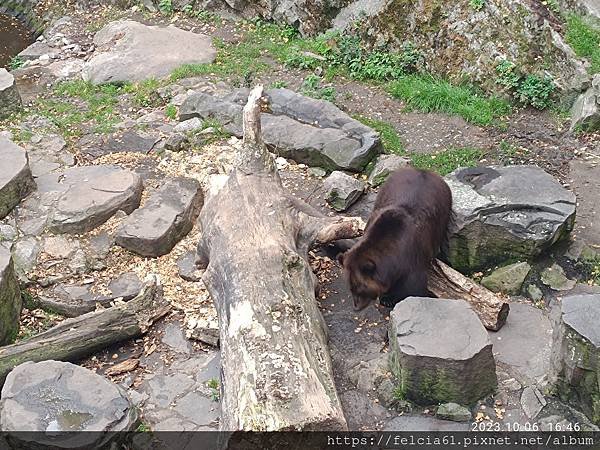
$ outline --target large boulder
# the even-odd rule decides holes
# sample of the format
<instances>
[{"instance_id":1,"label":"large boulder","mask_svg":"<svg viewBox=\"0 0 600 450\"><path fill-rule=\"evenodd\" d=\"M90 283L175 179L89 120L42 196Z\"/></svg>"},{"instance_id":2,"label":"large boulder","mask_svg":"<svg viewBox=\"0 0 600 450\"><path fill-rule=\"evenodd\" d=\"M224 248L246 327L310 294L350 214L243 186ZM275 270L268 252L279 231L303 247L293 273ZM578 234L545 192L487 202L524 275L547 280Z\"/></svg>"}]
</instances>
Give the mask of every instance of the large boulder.
<instances>
[{"instance_id":1,"label":"large boulder","mask_svg":"<svg viewBox=\"0 0 600 450\"><path fill-rule=\"evenodd\" d=\"M95 34L94 43L97 48L92 58L87 62L83 72L83 78L95 84L114 82L123 82L140 81L152 78L161 78L167 76L175 69L185 64L193 64L212 63L216 56L216 51L212 44L209 36L182 30L172 25L165 27L149 26L130 20L110 22Z\"/></svg>"},{"instance_id":2,"label":"large boulder","mask_svg":"<svg viewBox=\"0 0 600 450\"><path fill-rule=\"evenodd\" d=\"M0 67L0 120L6 118L12 114L20 110L22 103L21 98L17 89L14 76L5 69Z\"/></svg>"},{"instance_id":3,"label":"large boulder","mask_svg":"<svg viewBox=\"0 0 600 450\"><path fill-rule=\"evenodd\" d=\"M16 276L10 251L0 244L0 346L6 344L12 343L15 339L19 330L20 316L22 305L22 300L20 288Z\"/></svg>"},{"instance_id":4,"label":"large boulder","mask_svg":"<svg viewBox=\"0 0 600 450\"><path fill-rule=\"evenodd\" d=\"M168 181L150 197L143 207L133 212L123 223L116 236L116 243L134 252L144 256L154 257L166 254L192 229L195 220L202 206L203 197L200 185L195 179L179 177Z\"/></svg>"},{"instance_id":5,"label":"large boulder","mask_svg":"<svg viewBox=\"0 0 600 450\"><path fill-rule=\"evenodd\" d=\"M570 296L562 299L554 328L552 351L552 360L553 368L557 377L557 385L559 396L584 412L596 425L600 425L600 329L598 325L600 318L600 295L596 294Z\"/></svg>"},{"instance_id":6,"label":"large boulder","mask_svg":"<svg viewBox=\"0 0 600 450\"><path fill-rule=\"evenodd\" d=\"M21 200L32 191L35 187L28 161L28 157L26 151L6 138L0 137L0 161L2 161L2 168L0 171L0 219L4 218Z\"/></svg>"},{"instance_id":7,"label":"large boulder","mask_svg":"<svg viewBox=\"0 0 600 450\"><path fill-rule=\"evenodd\" d=\"M571 130L580 129L590 131L600 129L600 74L595 75L590 88L579 96L571 108Z\"/></svg>"},{"instance_id":8,"label":"large boulder","mask_svg":"<svg viewBox=\"0 0 600 450\"><path fill-rule=\"evenodd\" d=\"M497 385L496 370L491 343L487 333L477 316L465 301L440 299L409 297L396 305L390 316L389 340L390 344L390 363L392 372L398 380L398 390L409 399L417 403L427 405L448 402L470 405L494 391Z\"/></svg>"},{"instance_id":9,"label":"large boulder","mask_svg":"<svg viewBox=\"0 0 600 450\"><path fill-rule=\"evenodd\" d=\"M51 231L59 233L81 233L89 231L102 224L120 210L130 213L139 206L143 187L141 177L137 174L113 165L100 165L96 166L84 166L69 168L62 172L52 172L37 178L38 191L41 199L40 204L48 205L47 214L47 225Z\"/></svg>"},{"instance_id":10,"label":"large boulder","mask_svg":"<svg viewBox=\"0 0 600 450\"><path fill-rule=\"evenodd\" d=\"M567 235L574 226L576 206L576 196L562 186L558 181L538 167L530 166L509 166L459 169L448 175L446 181L452 190L454 211L456 216L456 229L450 239L449 257L453 267L461 271L473 271L507 262L516 258L527 260L539 254Z\"/></svg>"},{"instance_id":11,"label":"large boulder","mask_svg":"<svg viewBox=\"0 0 600 450\"><path fill-rule=\"evenodd\" d=\"M19 448L39 449L44 448L108 448L111 442L121 438L121 431L132 431L137 424L138 418L137 413L123 388L89 370L67 362L51 361L37 362L26 362L13 369L8 375L2 389L0 404L0 427L12 444ZM89 433L64 433L83 430Z\"/></svg>"},{"instance_id":12,"label":"large boulder","mask_svg":"<svg viewBox=\"0 0 600 450\"><path fill-rule=\"evenodd\" d=\"M375 131L347 115L330 102L310 98L286 89L272 89L267 91L270 101L271 114L263 113L261 119L264 141L273 152L285 158L313 166L320 166L332 170L342 170L359 171L382 150L380 139ZM179 112L180 121L196 117L207 119L215 119L221 123L226 131L238 137L242 137L242 109L247 99L249 91L244 88L227 95L219 97L199 92L190 95L181 106Z\"/></svg>"}]
</instances>

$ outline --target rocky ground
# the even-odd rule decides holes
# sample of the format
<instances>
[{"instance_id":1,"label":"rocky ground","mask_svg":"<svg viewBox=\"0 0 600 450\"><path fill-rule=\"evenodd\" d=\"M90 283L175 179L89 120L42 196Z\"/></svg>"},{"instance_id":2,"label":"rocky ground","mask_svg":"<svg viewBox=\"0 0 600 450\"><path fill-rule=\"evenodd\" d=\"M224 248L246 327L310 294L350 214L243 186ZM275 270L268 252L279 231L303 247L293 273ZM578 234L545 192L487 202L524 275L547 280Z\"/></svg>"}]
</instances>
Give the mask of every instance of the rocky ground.
<instances>
[{"instance_id":1,"label":"rocky ground","mask_svg":"<svg viewBox=\"0 0 600 450\"><path fill-rule=\"evenodd\" d=\"M110 348L80 363L123 387L140 410L143 430L210 430L219 426L219 360L216 311L192 264L199 231L195 221L203 192L231 168L233 151L241 145L239 125L227 114L239 106L240 86L261 83L302 91L308 71L287 68L264 55L268 70L240 80L239 75L198 75L188 78L88 94L84 83L61 89L60 82L76 79L97 53L94 33L111 20L127 17L149 25L171 23L180 28L236 43L248 26L234 21L201 20L180 15L168 17L135 10L124 11L98 8L86 11L69 11L70 17L59 20L25 56L30 62L14 73L27 112L3 123L2 135L11 137L28 151L31 171L39 188L0 223L1 244L12 249L17 272L27 294L19 340L48 328L68 317L134 298L148 273L158 273L173 311L140 339ZM320 305L330 332L330 345L338 391L351 429L469 429L471 422L532 423L578 422L593 427L582 414L551 397L545 375L550 363L552 327L549 315L554 305L569 293L600 292L590 276L577 267L583 242L592 250L600 247L600 222L597 217L600 173L600 135L569 133L567 120L554 113L519 109L501 124L482 128L455 116L405 111L403 103L389 96L380 86L337 77L330 84L336 91L335 104L344 112L390 123L408 153L423 153L432 158L451 148L480 148L479 164L533 164L546 170L577 195L577 218L572 235L575 243L558 248L549 260L543 257L534 264L539 274L555 260L567 274L556 282L535 279L540 296L512 296L509 320L499 332L489 332L497 365L498 393L479 402L470 412L450 405L450 414L413 405L396 395L387 366L389 309L381 306L355 314L332 249L320 249L311 254L311 262L321 282ZM267 138L293 149L277 160L284 184L297 196L328 214L335 214L326 202L325 171L308 165L353 170L372 149L354 145L368 133L355 122L351 133L338 124L335 139L347 146L352 158L341 159L328 151L325 138L313 137L310 149L297 150L297 143L274 125L265 127ZM375 194L371 188L347 213L367 216ZM219 120L180 121L185 110L194 114L206 107ZM287 114L284 131L300 129L297 140L308 140L293 112ZM143 225L159 217L166 218L162 234ZM196 180L169 189L164 180L179 177ZM207 42L206 55L215 55ZM92 180L89 192L80 190ZM364 182L366 174L354 177Z\"/></svg>"}]
</instances>

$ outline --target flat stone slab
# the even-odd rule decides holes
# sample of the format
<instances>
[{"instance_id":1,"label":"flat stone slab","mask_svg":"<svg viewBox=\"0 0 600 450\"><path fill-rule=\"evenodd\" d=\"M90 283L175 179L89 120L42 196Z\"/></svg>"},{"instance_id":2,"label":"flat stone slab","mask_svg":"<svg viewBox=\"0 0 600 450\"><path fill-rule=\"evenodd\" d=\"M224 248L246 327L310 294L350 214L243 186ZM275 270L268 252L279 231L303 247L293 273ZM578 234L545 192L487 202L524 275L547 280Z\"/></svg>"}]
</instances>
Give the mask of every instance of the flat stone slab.
<instances>
[{"instance_id":1,"label":"flat stone slab","mask_svg":"<svg viewBox=\"0 0 600 450\"><path fill-rule=\"evenodd\" d=\"M347 115L330 102L310 98L287 89L271 89L266 92L270 99L271 114L263 113L261 119L264 141L273 152L285 158L313 166L318 166L333 170L361 171L373 157L382 151L379 135L373 130ZM226 131L238 137L242 137L242 109L247 100L249 89L240 89L228 95L219 97L200 92L190 95L181 106L179 112L181 121L196 117L204 119L213 118L220 122Z\"/></svg>"},{"instance_id":2,"label":"flat stone slab","mask_svg":"<svg viewBox=\"0 0 600 450\"><path fill-rule=\"evenodd\" d=\"M551 354L552 338L552 325L549 319L542 310L529 304L515 302L510 304L511 311L504 326L498 332L488 332L493 345L494 354L497 362L510 366L514 374L522 384L537 383L549 372Z\"/></svg>"},{"instance_id":3,"label":"flat stone slab","mask_svg":"<svg viewBox=\"0 0 600 450\"><path fill-rule=\"evenodd\" d=\"M466 301L410 297L396 305L390 315L390 365L393 373L399 381L399 389L404 392L407 398L424 405L448 402L470 405L494 391L497 384L495 363L492 353L492 345L485 329Z\"/></svg>"},{"instance_id":4,"label":"flat stone slab","mask_svg":"<svg viewBox=\"0 0 600 450\"><path fill-rule=\"evenodd\" d=\"M584 160L574 159L569 162L569 171L570 185L577 195L578 207L576 224L573 234L582 239L590 244L600 245L600 204L597 199L600 198L600 185L598 181L600 178L600 165L596 164L594 160Z\"/></svg>"},{"instance_id":5,"label":"flat stone slab","mask_svg":"<svg viewBox=\"0 0 600 450\"><path fill-rule=\"evenodd\" d=\"M34 135L29 143L28 142L25 146L28 151L30 169L31 167L32 176L37 177L53 172L59 171L75 165L75 157L67 150L66 141L59 135L53 133L48 135Z\"/></svg>"},{"instance_id":6,"label":"flat stone slab","mask_svg":"<svg viewBox=\"0 0 600 450\"><path fill-rule=\"evenodd\" d=\"M17 112L21 109L22 101L16 85L14 76L4 68L0 68L0 120L8 117L12 114Z\"/></svg>"},{"instance_id":7,"label":"flat stone slab","mask_svg":"<svg viewBox=\"0 0 600 450\"><path fill-rule=\"evenodd\" d=\"M556 179L536 166L509 166L459 169L445 177L452 191L454 211L456 215L456 229L450 240L450 261L453 267L461 271L478 270L518 258L527 260L538 255L570 232L573 228L575 219L576 199L574 194L560 185Z\"/></svg>"},{"instance_id":8,"label":"flat stone slab","mask_svg":"<svg viewBox=\"0 0 600 450\"><path fill-rule=\"evenodd\" d=\"M484 277L481 281L482 285L494 292L502 292L513 295L517 295L520 291L524 281L531 270L531 266L526 262L520 262L501 267Z\"/></svg>"},{"instance_id":9,"label":"flat stone slab","mask_svg":"<svg viewBox=\"0 0 600 450\"><path fill-rule=\"evenodd\" d=\"M10 251L3 246L0 246L0 345L12 343L15 339L19 330L20 315L22 306L22 300L20 288L16 276Z\"/></svg>"},{"instance_id":10,"label":"flat stone slab","mask_svg":"<svg viewBox=\"0 0 600 450\"><path fill-rule=\"evenodd\" d=\"M153 257L166 254L192 229L194 221L202 207L203 197L200 185L195 179L179 177L168 181L158 190L152 194L144 206L131 214L123 223L116 236L116 243L121 246L141 255Z\"/></svg>"},{"instance_id":11,"label":"flat stone slab","mask_svg":"<svg viewBox=\"0 0 600 450\"><path fill-rule=\"evenodd\" d=\"M127 272L110 281L103 292L93 292L94 285L59 284L51 288L49 292L40 294L38 301L43 308L48 309L67 317L75 317L95 310L98 304L105 307L110 307L112 302L118 299L122 301L128 301L134 298L140 291L142 287L142 283L138 276L132 272Z\"/></svg>"},{"instance_id":12,"label":"flat stone slab","mask_svg":"<svg viewBox=\"0 0 600 450\"><path fill-rule=\"evenodd\" d=\"M120 210L130 213L139 206L143 186L141 178L137 174L114 165L99 165L75 167L67 169L63 172L46 174L36 180L42 203L48 206L49 215L48 220L48 226L51 231L59 233L82 233L90 231L105 222L115 213Z\"/></svg>"},{"instance_id":13,"label":"flat stone slab","mask_svg":"<svg viewBox=\"0 0 600 450\"><path fill-rule=\"evenodd\" d=\"M158 136L145 132L133 130L126 130L107 136L102 136L92 135L84 137L80 140L81 151L87 155L95 159L105 155L125 152L146 154L150 153L160 139Z\"/></svg>"},{"instance_id":14,"label":"flat stone slab","mask_svg":"<svg viewBox=\"0 0 600 450\"><path fill-rule=\"evenodd\" d=\"M386 423L383 431L399 431L424 432L447 431L469 431L469 423L460 423L446 420L442 420L429 416L417 416L403 415L393 419Z\"/></svg>"},{"instance_id":15,"label":"flat stone slab","mask_svg":"<svg viewBox=\"0 0 600 450\"><path fill-rule=\"evenodd\" d=\"M6 138L0 137L0 160L2 163L2 168L0 171L0 219L8 215L17 204L35 188L35 184L33 180L28 161L28 157L25 150Z\"/></svg>"},{"instance_id":16,"label":"flat stone slab","mask_svg":"<svg viewBox=\"0 0 600 450\"><path fill-rule=\"evenodd\" d=\"M185 64L197 64L212 63L216 56L216 51L209 36L182 30L172 25L166 27L154 26L149 26L130 20L110 22L95 34L94 43L97 48L91 59L87 62L83 72L84 79L96 84L113 82L140 81L152 78L162 78L167 76L175 69Z\"/></svg>"},{"instance_id":17,"label":"flat stone slab","mask_svg":"<svg viewBox=\"0 0 600 450\"><path fill-rule=\"evenodd\" d=\"M54 361L28 362L19 365L9 373L2 389L0 404L0 426L3 432L8 432L9 441L31 448L60 443L60 448L100 448L117 438L117 431L132 431L137 424L137 413L123 389L91 371L71 363ZM66 431L95 431L98 433L59 433Z\"/></svg>"}]
</instances>

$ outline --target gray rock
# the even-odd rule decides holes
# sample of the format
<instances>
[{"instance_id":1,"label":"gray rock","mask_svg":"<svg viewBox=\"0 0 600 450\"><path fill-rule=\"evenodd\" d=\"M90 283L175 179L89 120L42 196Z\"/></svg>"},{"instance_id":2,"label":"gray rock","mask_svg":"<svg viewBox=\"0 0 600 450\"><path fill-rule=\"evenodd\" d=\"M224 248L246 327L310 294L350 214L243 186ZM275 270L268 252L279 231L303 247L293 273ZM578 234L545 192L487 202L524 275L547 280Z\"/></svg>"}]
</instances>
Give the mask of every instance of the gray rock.
<instances>
[{"instance_id":1,"label":"gray rock","mask_svg":"<svg viewBox=\"0 0 600 450\"><path fill-rule=\"evenodd\" d=\"M573 105L571 111L571 130L580 129L590 131L600 129L600 74L596 74L593 79L591 87L585 92L579 96Z\"/></svg>"},{"instance_id":2,"label":"gray rock","mask_svg":"<svg viewBox=\"0 0 600 450\"><path fill-rule=\"evenodd\" d=\"M43 201L50 204L50 210L48 224L51 231L62 233L83 233L91 230L102 224L111 217L119 210L129 213L139 206L143 185L139 175L112 165L100 165L96 166L83 166L70 168L61 173L53 173L47 174L37 179L38 191Z\"/></svg>"},{"instance_id":3,"label":"gray rock","mask_svg":"<svg viewBox=\"0 0 600 450\"><path fill-rule=\"evenodd\" d=\"M369 421L381 421L388 417L389 413L387 409L375 402L365 394L361 392L353 390L349 390L340 394L340 399L342 406L348 425L349 429L358 430L365 423Z\"/></svg>"},{"instance_id":4,"label":"gray rock","mask_svg":"<svg viewBox=\"0 0 600 450\"><path fill-rule=\"evenodd\" d=\"M187 138L184 134L176 133L169 136L165 143L165 149L170 151L177 152L182 151L189 143Z\"/></svg>"},{"instance_id":5,"label":"gray rock","mask_svg":"<svg viewBox=\"0 0 600 450\"><path fill-rule=\"evenodd\" d=\"M446 180L452 190L454 211L456 215L456 229L450 240L449 258L454 268L461 271L472 271L499 264L514 258L530 260L564 237L572 230L575 218L576 200L575 195L561 186L558 181L538 167L530 166L509 166L459 169L447 176Z\"/></svg>"},{"instance_id":6,"label":"gray rock","mask_svg":"<svg viewBox=\"0 0 600 450\"><path fill-rule=\"evenodd\" d=\"M9 373L2 389L2 396L0 402L0 427L5 432L9 432L8 437L12 444L29 448L70 447L102 448L110 446L110 442L116 439L119 431L132 431L137 424L137 411L133 406L122 388L89 370L67 362L46 361L37 363L27 362L19 365ZM96 433L61 434L66 431L95 431ZM34 434L30 432L42 432Z\"/></svg>"},{"instance_id":7,"label":"gray rock","mask_svg":"<svg viewBox=\"0 0 600 450\"><path fill-rule=\"evenodd\" d=\"M9 241L9 242L13 241L17 238L18 234L16 227L12 225L8 224L0 224L0 241Z\"/></svg>"},{"instance_id":8,"label":"gray rock","mask_svg":"<svg viewBox=\"0 0 600 450\"><path fill-rule=\"evenodd\" d=\"M185 253L178 258L176 262L178 267L178 273L181 278L187 281L197 282L200 281L203 273L203 271L198 269L195 263L196 259L196 250L190 250Z\"/></svg>"},{"instance_id":9,"label":"gray rock","mask_svg":"<svg viewBox=\"0 0 600 450\"><path fill-rule=\"evenodd\" d=\"M513 295L518 294L524 281L528 275L532 267L526 262L518 262L497 269L482 279L481 284L487 288L494 292L501 292Z\"/></svg>"},{"instance_id":10,"label":"gray rock","mask_svg":"<svg viewBox=\"0 0 600 450\"><path fill-rule=\"evenodd\" d=\"M20 288L17 280L11 255L9 250L0 245L0 346L12 343L16 338L19 330L22 301Z\"/></svg>"},{"instance_id":11,"label":"gray rock","mask_svg":"<svg viewBox=\"0 0 600 450\"><path fill-rule=\"evenodd\" d=\"M384 182L391 173L410 164L410 159L396 155L380 155L377 159L373 168L369 176L368 181L371 186L376 187L384 183Z\"/></svg>"},{"instance_id":12,"label":"gray rock","mask_svg":"<svg viewBox=\"0 0 600 450\"><path fill-rule=\"evenodd\" d=\"M542 410L546 403L545 399L538 389L534 387L528 386L523 391L521 398L521 405L525 413L529 419L535 419Z\"/></svg>"},{"instance_id":13,"label":"gray rock","mask_svg":"<svg viewBox=\"0 0 600 450\"><path fill-rule=\"evenodd\" d=\"M34 267L40 251L40 247L39 243L35 237L29 236L18 240L13 247L13 255L15 270L21 280L27 280L26 274Z\"/></svg>"},{"instance_id":14,"label":"gray rock","mask_svg":"<svg viewBox=\"0 0 600 450\"><path fill-rule=\"evenodd\" d=\"M53 311L66 317L75 317L95 310L98 305L105 307L110 307L112 302L117 300L128 301L134 298L140 291L142 287L142 283L134 272L127 272L110 281L106 288L105 293L100 293L92 291L92 285L63 284L59 284L50 289L50 291L41 293L36 301L42 307Z\"/></svg>"},{"instance_id":15,"label":"gray rock","mask_svg":"<svg viewBox=\"0 0 600 450\"><path fill-rule=\"evenodd\" d=\"M121 246L141 255L154 257L166 254L192 229L194 221L201 209L203 200L202 191L198 182L194 179L179 177L166 182L159 190L152 194L144 206L130 215L123 223L116 236L116 243Z\"/></svg>"},{"instance_id":16,"label":"gray rock","mask_svg":"<svg viewBox=\"0 0 600 450\"><path fill-rule=\"evenodd\" d=\"M17 204L34 189L35 186L29 166L27 153L21 148L8 139L0 138L0 161L2 161L2 170L0 170L0 219L6 217ZM3 108L0 103L0 110Z\"/></svg>"},{"instance_id":17,"label":"gray rock","mask_svg":"<svg viewBox=\"0 0 600 450\"><path fill-rule=\"evenodd\" d=\"M571 280L566 277L564 270L562 267L555 263L553 265L544 269L540 274L540 280L547 286L554 290L559 291L565 291L570 290L576 285L576 280Z\"/></svg>"},{"instance_id":18,"label":"gray rock","mask_svg":"<svg viewBox=\"0 0 600 450\"><path fill-rule=\"evenodd\" d=\"M323 184L326 194L326 200L332 208L339 212L347 210L351 205L357 201L364 192L367 184L351 176L339 171L333 171L325 180Z\"/></svg>"},{"instance_id":19,"label":"gray rock","mask_svg":"<svg viewBox=\"0 0 600 450\"><path fill-rule=\"evenodd\" d=\"M531 305L520 303L510 303L511 311L504 326L498 332L489 332L490 338L492 340L495 358L497 362L511 367L514 374L522 384L529 384L537 382L549 372L552 341L552 324L543 311Z\"/></svg>"},{"instance_id":20,"label":"gray rock","mask_svg":"<svg viewBox=\"0 0 600 450\"><path fill-rule=\"evenodd\" d=\"M529 284L527 287L526 291L529 298L536 302L542 299L543 297L543 293L539 287L537 285L533 284Z\"/></svg>"},{"instance_id":21,"label":"gray rock","mask_svg":"<svg viewBox=\"0 0 600 450\"><path fill-rule=\"evenodd\" d=\"M273 89L266 92L270 99L271 114L263 113L261 119L264 140L268 147L282 157L312 166L320 166L330 170L341 170L360 171L382 149L378 134L373 130L352 118L327 101L313 99L286 89ZM204 119L212 118L218 121L226 131L238 137L242 137L242 108L247 100L248 90L241 89L223 97L218 97L199 92L189 96L181 106L179 111L181 120L197 117Z\"/></svg>"},{"instance_id":22,"label":"gray rock","mask_svg":"<svg viewBox=\"0 0 600 450\"><path fill-rule=\"evenodd\" d=\"M129 20L110 22L95 34L94 41L96 50L83 71L83 78L97 84L111 82L140 81L152 78L162 78L168 75L175 69L185 64L200 64L213 62L216 56L216 50L212 45L210 37L204 35L182 30L172 25L166 27L148 26Z\"/></svg>"},{"instance_id":23,"label":"gray rock","mask_svg":"<svg viewBox=\"0 0 600 450\"><path fill-rule=\"evenodd\" d=\"M192 350L191 344L189 342L186 338L179 324L175 323L171 323L166 326L162 340L162 342L170 347L175 351L179 353L190 354Z\"/></svg>"},{"instance_id":24,"label":"gray rock","mask_svg":"<svg viewBox=\"0 0 600 450\"><path fill-rule=\"evenodd\" d=\"M186 133L198 130L202 127L203 123L198 117L193 117L193 118L185 120L181 122L174 127L174 131L178 133Z\"/></svg>"},{"instance_id":25,"label":"gray rock","mask_svg":"<svg viewBox=\"0 0 600 450\"><path fill-rule=\"evenodd\" d=\"M51 59L58 57L60 52L56 49L49 46L47 42L36 41L20 52L18 55L23 61L31 61L36 60L46 55Z\"/></svg>"},{"instance_id":26,"label":"gray rock","mask_svg":"<svg viewBox=\"0 0 600 450\"><path fill-rule=\"evenodd\" d=\"M33 136L30 142L24 146L28 149L29 163L33 177L39 177L48 173L57 171L75 165L75 160L73 156L66 148L66 141L59 135L53 133L48 135L37 135Z\"/></svg>"},{"instance_id":27,"label":"gray rock","mask_svg":"<svg viewBox=\"0 0 600 450\"><path fill-rule=\"evenodd\" d=\"M412 432L424 432L447 431L469 431L469 424L437 419L434 417L420 415L420 416L401 415L401 416L396 417L385 424L383 431L404 431L409 430Z\"/></svg>"},{"instance_id":28,"label":"gray rock","mask_svg":"<svg viewBox=\"0 0 600 450\"><path fill-rule=\"evenodd\" d=\"M108 136L95 135L89 136L84 136L79 143L82 152L94 158L110 154L126 152L147 154L153 150L160 139L158 136L151 133L137 130L124 130Z\"/></svg>"},{"instance_id":29,"label":"gray rock","mask_svg":"<svg viewBox=\"0 0 600 450\"><path fill-rule=\"evenodd\" d=\"M557 313L554 329L552 351L552 364L558 390L561 398L567 399L571 405L585 413L596 425L600 425L600 419L597 414L600 409L600 368L597 363L600 359L600 329L598 325L600 318L600 293L589 295L576 295L563 298Z\"/></svg>"},{"instance_id":30,"label":"gray rock","mask_svg":"<svg viewBox=\"0 0 600 450\"><path fill-rule=\"evenodd\" d=\"M470 405L494 391L497 384L494 358L492 354L492 345L484 327L469 305L465 301L410 297L396 305L390 316L390 365L393 373L400 382L400 389L405 392L406 398L425 405L441 402L453 402Z\"/></svg>"},{"instance_id":31,"label":"gray rock","mask_svg":"<svg viewBox=\"0 0 600 450\"><path fill-rule=\"evenodd\" d=\"M358 390L365 393L370 394L377 390L378 386L383 382L383 380L389 377L388 357L386 354L366 361L361 361L355 366L348 371L348 379L355 384Z\"/></svg>"},{"instance_id":32,"label":"gray rock","mask_svg":"<svg viewBox=\"0 0 600 450\"><path fill-rule=\"evenodd\" d=\"M213 347L219 347L219 343L220 335L218 327L210 327L196 326L191 332L189 338L203 343Z\"/></svg>"},{"instance_id":33,"label":"gray rock","mask_svg":"<svg viewBox=\"0 0 600 450\"><path fill-rule=\"evenodd\" d=\"M17 88L14 76L5 69L0 67L0 120L8 117L12 114L17 112L21 109L22 103L21 97Z\"/></svg>"},{"instance_id":34,"label":"gray rock","mask_svg":"<svg viewBox=\"0 0 600 450\"><path fill-rule=\"evenodd\" d=\"M398 403L395 393L396 393L396 387L391 379L385 378L379 385L376 389L377 396L380 400L381 404L387 407L391 407Z\"/></svg>"},{"instance_id":35,"label":"gray rock","mask_svg":"<svg viewBox=\"0 0 600 450\"><path fill-rule=\"evenodd\" d=\"M436 413L436 417L443 420L448 420L458 422L463 422L470 421L472 417L471 411L467 408L456 403L446 403L438 406Z\"/></svg>"},{"instance_id":36,"label":"gray rock","mask_svg":"<svg viewBox=\"0 0 600 450\"><path fill-rule=\"evenodd\" d=\"M319 178L322 178L326 176L327 175L327 171L325 169L318 167L312 167L308 169L308 173L312 176Z\"/></svg>"}]
</instances>

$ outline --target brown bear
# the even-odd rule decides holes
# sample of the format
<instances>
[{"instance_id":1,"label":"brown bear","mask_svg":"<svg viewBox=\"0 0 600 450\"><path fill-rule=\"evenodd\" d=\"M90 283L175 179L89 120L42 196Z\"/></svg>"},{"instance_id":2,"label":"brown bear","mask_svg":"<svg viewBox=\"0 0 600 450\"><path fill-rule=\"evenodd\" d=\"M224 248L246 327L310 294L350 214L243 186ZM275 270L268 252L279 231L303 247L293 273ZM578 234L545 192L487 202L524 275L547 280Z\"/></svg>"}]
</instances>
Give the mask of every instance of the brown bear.
<instances>
[{"instance_id":1,"label":"brown bear","mask_svg":"<svg viewBox=\"0 0 600 450\"><path fill-rule=\"evenodd\" d=\"M427 288L428 282L428 269L432 261L447 244L448 232L452 219L452 195L448 186L440 176L432 172L410 168L402 168L392 173L381 188L377 196L373 210L367 223L364 235L350 250L338 256L338 260L342 266L352 294L355 310L361 310L377 299L387 298L390 306L409 296L432 296Z\"/></svg>"}]
</instances>

